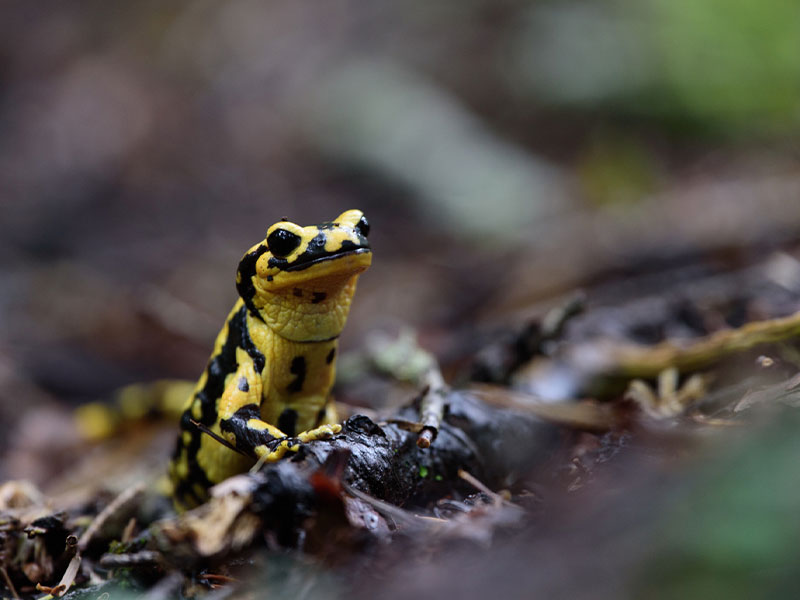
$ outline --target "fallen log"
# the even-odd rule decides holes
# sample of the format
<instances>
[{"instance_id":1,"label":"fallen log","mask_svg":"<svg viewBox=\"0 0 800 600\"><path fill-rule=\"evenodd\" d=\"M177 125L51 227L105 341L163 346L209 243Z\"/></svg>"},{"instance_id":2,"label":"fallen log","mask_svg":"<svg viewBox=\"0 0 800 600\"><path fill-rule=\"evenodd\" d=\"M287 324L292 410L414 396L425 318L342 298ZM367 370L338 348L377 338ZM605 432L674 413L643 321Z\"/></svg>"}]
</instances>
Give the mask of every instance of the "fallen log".
<instances>
[{"instance_id":1,"label":"fallen log","mask_svg":"<svg viewBox=\"0 0 800 600\"><path fill-rule=\"evenodd\" d=\"M183 567L220 560L263 539L281 546L298 548L313 542L315 525L325 520L325 538L337 527L380 535L396 528L407 528L424 521L413 515L430 515L433 502L445 497L462 500L477 490L459 474L465 472L491 489L508 488L548 453L557 428L523 411L493 407L465 392L450 392L447 397L447 409L435 442L428 449L418 446L417 407L412 405L401 411L396 420L379 424L364 416L357 415L344 422L342 432L331 439L305 443L293 457L261 467L258 471L231 478L213 489L211 500L199 508L155 524L148 546L161 552L172 564Z\"/></svg>"}]
</instances>

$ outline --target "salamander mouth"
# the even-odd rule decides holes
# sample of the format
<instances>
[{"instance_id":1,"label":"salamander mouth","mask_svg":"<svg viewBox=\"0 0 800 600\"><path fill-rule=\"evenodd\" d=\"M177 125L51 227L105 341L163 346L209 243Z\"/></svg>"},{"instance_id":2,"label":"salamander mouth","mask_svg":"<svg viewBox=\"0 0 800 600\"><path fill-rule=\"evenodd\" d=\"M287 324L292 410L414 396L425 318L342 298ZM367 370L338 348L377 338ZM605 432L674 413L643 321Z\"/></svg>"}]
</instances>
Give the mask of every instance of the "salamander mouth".
<instances>
[{"instance_id":1,"label":"salamander mouth","mask_svg":"<svg viewBox=\"0 0 800 600\"><path fill-rule=\"evenodd\" d=\"M283 271L290 272L303 270L320 263L341 258L350 255L364 254L371 253L370 247L360 247L358 248L338 251L320 256L308 256L305 260L302 256L290 265L282 268Z\"/></svg>"}]
</instances>

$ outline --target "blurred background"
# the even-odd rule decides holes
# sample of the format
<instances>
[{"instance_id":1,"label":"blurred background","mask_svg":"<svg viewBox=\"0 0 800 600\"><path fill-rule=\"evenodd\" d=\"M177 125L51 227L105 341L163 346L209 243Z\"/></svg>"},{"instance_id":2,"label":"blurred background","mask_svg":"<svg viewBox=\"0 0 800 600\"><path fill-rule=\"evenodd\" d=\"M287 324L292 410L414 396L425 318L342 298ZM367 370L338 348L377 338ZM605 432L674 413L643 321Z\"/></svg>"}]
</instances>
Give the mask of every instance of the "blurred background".
<instances>
[{"instance_id":1,"label":"blurred background","mask_svg":"<svg viewBox=\"0 0 800 600\"><path fill-rule=\"evenodd\" d=\"M0 20L0 235L2 370L64 397L85 399L128 380L168 376L195 377L235 293L232 274L239 257L281 216L305 224L331 219L343 209L361 207L372 221L376 264L363 280L345 342L349 344L378 320L392 319L428 330L512 316L544 299L619 269L652 269L654 264L716 253L777 247L800 232L799 130L800 126L800 5L784 0L766 0L758 6L721 0L618 0L603 2L330 2L324 8L312 3L236 1L114 4L104 2L4 3Z\"/></svg>"},{"instance_id":2,"label":"blurred background","mask_svg":"<svg viewBox=\"0 0 800 600\"><path fill-rule=\"evenodd\" d=\"M521 1L517 0L266 2L252 0L113 3L89 0L57 3L3 2L0 15L0 433L8 441L24 408L102 398L124 383L167 377L196 378L235 295L233 274L240 256L281 216L305 225L331 219L344 209L361 208L371 221L375 263L362 279L343 344L354 349L376 327L416 327L424 344L445 360L486 327L523 322L576 288L684 265L732 268L753 263L777 250L796 257L800 226L800 4L786 0L763 0L759 3L704 0Z\"/></svg>"}]
</instances>

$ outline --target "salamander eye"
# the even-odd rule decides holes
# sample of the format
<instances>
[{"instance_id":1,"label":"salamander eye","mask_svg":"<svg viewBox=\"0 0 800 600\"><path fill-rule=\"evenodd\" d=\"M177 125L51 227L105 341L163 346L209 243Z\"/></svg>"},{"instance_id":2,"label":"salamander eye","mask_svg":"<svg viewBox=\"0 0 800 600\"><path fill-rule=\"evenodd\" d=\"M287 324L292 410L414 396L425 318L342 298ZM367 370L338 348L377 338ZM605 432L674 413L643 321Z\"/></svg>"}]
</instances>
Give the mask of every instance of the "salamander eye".
<instances>
[{"instance_id":1,"label":"salamander eye","mask_svg":"<svg viewBox=\"0 0 800 600\"><path fill-rule=\"evenodd\" d=\"M370 226L365 216L362 215L360 219L355 228L357 232L364 236L364 237L368 237L370 230Z\"/></svg>"},{"instance_id":2,"label":"salamander eye","mask_svg":"<svg viewBox=\"0 0 800 600\"><path fill-rule=\"evenodd\" d=\"M287 256L299 246L301 240L299 236L285 229L278 229L273 231L266 239L269 250L274 257L279 258L283 258Z\"/></svg>"}]
</instances>

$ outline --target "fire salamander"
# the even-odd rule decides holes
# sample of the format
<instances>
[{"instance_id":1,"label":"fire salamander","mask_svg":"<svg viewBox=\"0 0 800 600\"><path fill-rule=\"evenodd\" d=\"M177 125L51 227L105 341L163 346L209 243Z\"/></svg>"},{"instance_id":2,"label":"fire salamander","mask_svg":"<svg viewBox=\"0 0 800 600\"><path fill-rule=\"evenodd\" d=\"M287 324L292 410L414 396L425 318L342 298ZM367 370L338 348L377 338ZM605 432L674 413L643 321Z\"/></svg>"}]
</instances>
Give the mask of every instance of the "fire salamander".
<instances>
[{"instance_id":1,"label":"fire salamander","mask_svg":"<svg viewBox=\"0 0 800 600\"><path fill-rule=\"evenodd\" d=\"M185 407L181 420L181 431L169 469L175 504L180 511L206 501L209 487L233 475L247 470L258 459L275 461L304 442L328 437L341 431L329 393L334 379L338 338L345 324L358 276L370 266L372 256L368 240L369 224L360 210L348 210L331 222L305 227L283 220L269 227L265 240L252 247L240 261L235 282L240 296L216 340L211 357ZM214 438L225 438L236 451Z\"/></svg>"}]
</instances>

